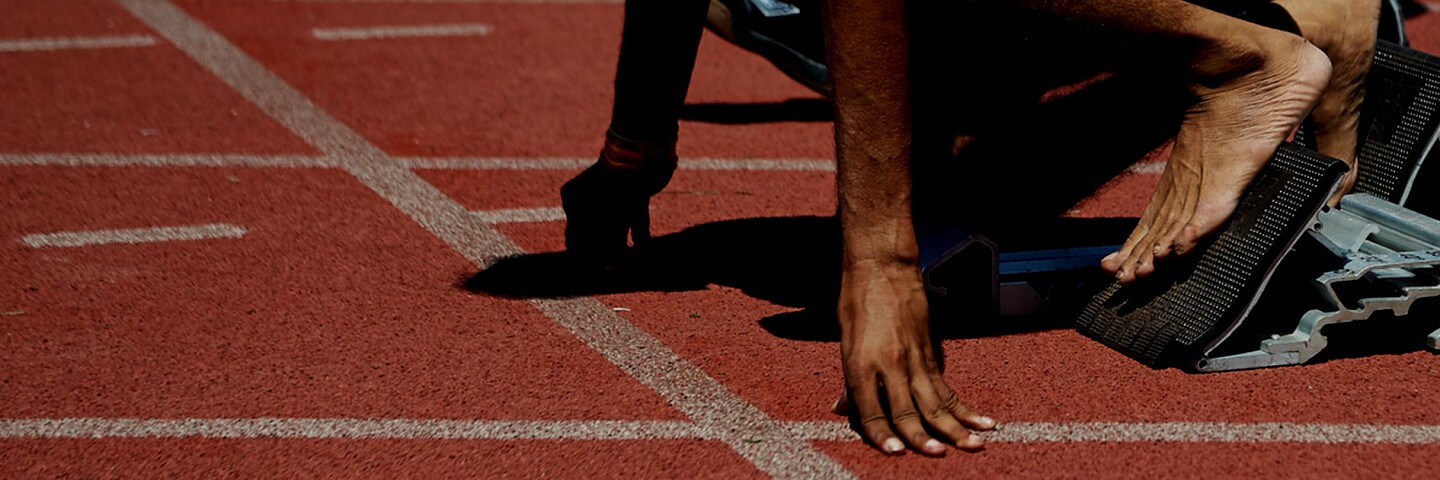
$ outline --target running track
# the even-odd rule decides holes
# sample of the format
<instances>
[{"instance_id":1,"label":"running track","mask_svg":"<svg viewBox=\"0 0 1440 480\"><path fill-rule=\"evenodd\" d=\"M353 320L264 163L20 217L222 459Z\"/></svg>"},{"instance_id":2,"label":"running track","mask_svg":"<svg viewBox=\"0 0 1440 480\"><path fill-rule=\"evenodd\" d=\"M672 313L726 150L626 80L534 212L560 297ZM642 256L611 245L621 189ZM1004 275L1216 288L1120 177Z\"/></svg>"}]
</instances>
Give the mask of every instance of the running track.
<instances>
[{"instance_id":1,"label":"running track","mask_svg":"<svg viewBox=\"0 0 1440 480\"><path fill-rule=\"evenodd\" d=\"M760 325L797 310L724 281L664 290L552 299L508 300L474 295L455 288L455 280L502 256L562 248L557 186L593 159L606 123L622 6L604 1L386 1L0 0L0 291L0 470L6 478L91 477L876 477L1433 477L1440 449L1440 359L1412 348L1300 367L1209 375L1146 368L1066 329L948 340L949 378L969 404L1005 423L982 453L888 458L868 448L827 410L842 382L834 342L783 338ZM652 210L657 234L733 219L829 215L834 207L830 125L824 122L725 124L687 121L682 127L682 169ZM697 104L772 103L813 96L772 70L764 61L707 36L688 101ZM1155 167L1142 165L1075 209L1079 216L1135 215L1155 180ZM1412 38L1424 51L1440 51L1440 14L1412 18ZM808 274L778 261L761 274L803 282Z\"/></svg>"}]
</instances>

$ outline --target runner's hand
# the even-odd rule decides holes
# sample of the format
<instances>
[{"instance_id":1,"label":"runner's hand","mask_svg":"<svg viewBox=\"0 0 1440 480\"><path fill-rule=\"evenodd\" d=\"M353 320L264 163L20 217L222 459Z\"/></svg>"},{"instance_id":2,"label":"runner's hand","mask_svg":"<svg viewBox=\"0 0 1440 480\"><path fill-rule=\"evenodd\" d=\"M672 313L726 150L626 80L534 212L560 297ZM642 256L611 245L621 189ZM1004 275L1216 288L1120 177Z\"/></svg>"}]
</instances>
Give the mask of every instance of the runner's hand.
<instances>
[{"instance_id":1,"label":"runner's hand","mask_svg":"<svg viewBox=\"0 0 1440 480\"><path fill-rule=\"evenodd\" d=\"M948 386L940 373L929 335L928 308L921 280L913 265L878 266L872 263L848 268L843 276L839 310L842 358L848 391L836 405L836 413L850 413L858 422L862 436L888 454L902 454L906 446L928 455L944 455L944 441L966 450L982 449L983 442L969 431L995 429L995 421L968 409ZM942 437L936 440L927 431L927 427Z\"/></svg>"}]
</instances>

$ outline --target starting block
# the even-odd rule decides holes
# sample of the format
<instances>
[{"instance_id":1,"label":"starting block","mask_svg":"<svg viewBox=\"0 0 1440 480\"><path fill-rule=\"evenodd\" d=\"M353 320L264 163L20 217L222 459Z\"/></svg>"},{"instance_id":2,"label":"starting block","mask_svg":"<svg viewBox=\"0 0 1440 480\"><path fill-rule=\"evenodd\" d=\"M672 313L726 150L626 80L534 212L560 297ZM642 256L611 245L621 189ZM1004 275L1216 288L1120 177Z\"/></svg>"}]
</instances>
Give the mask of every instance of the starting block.
<instances>
[{"instance_id":1,"label":"starting block","mask_svg":"<svg viewBox=\"0 0 1440 480\"><path fill-rule=\"evenodd\" d=\"M1440 295L1440 205L1440 167L1421 170L1440 134L1440 59L1383 41L1376 52L1361 128L1364 135L1357 153L1361 165L1354 190L1334 209L1324 206L1349 167L1297 144L1284 144L1252 183L1236 212L1219 235L1195 254L1173 260L1155 276L1124 287L1096 275L1099 259L1119 246L1093 242L1077 244L1065 235L1052 235L1070 244L1005 251L985 236L944 225L917 225L924 283L932 299L958 305L979 306L1003 317L1038 313L1063 294L1098 290L1076 319L1077 330L1150 366L1180 364L1202 373L1307 363L1330 345L1323 329L1331 325L1371 320L1404 321L1417 301ZM1429 348L1440 350L1439 329L1424 338Z\"/></svg>"},{"instance_id":2,"label":"starting block","mask_svg":"<svg viewBox=\"0 0 1440 480\"><path fill-rule=\"evenodd\" d=\"M946 224L921 222L917 226L922 280L931 299L987 316L1018 317L1042 313L1059 298L1073 295L1087 283L1094 283L1093 271L1103 257L1120 247L1109 242L1128 233L1128 225L1121 221L1100 226L1090 225L1058 226L1062 230L1084 230L1083 234L1054 236L1065 240L1064 244L1031 244L1008 250L1001 249L989 237Z\"/></svg>"},{"instance_id":3,"label":"starting block","mask_svg":"<svg viewBox=\"0 0 1440 480\"><path fill-rule=\"evenodd\" d=\"M1345 196L1336 210L1323 206L1346 169L1343 164L1295 145L1283 144L1247 192L1230 224L1187 265L1169 265L1163 278L1147 279L1130 286L1112 285L1094 297L1077 320L1078 330L1149 365L1180 363L1205 372L1300 364L1311 360L1329 344L1321 329L1329 325L1408 315L1416 301L1440 295L1440 221L1433 218L1440 206L1430 195L1440 186L1437 175L1420 169L1440 134L1440 59L1382 41L1372 66L1359 157L1361 166L1353 193ZM1429 348L1440 349L1439 329L1426 337Z\"/></svg>"}]
</instances>

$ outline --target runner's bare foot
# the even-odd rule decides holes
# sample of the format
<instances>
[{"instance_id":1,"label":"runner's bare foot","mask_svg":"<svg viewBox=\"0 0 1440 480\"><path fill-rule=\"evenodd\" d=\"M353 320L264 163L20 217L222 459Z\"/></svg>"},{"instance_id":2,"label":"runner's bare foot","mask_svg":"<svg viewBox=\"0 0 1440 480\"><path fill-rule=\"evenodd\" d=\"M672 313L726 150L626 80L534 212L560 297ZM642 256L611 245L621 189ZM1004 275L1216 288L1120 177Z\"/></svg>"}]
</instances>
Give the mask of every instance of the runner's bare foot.
<instances>
[{"instance_id":1,"label":"runner's bare foot","mask_svg":"<svg viewBox=\"0 0 1440 480\"><path fill-rule=\"evenodd\" d=\"M1361 106L1365 91L1364 82L1374 55L1380 11L1380 0L1280 0L1275 3L1286 9L1299 26L1301 34L1329 57L1333 67L1329 85L1312 113L1316 131L1317 148L1320 152L1346 162L1352 167L1340 189L1330 201L1332 206L1338 203L1340 197L1353 187L1358 168L1356 154Z\"/></svg>"},{"instance_id":2,"label":"runner's bare foot","mask_svg":"<svg viewBox=\"0 0 1440 480\"><path fill-rule=\"evenodd\" d=\"M1184 118L1171 156L1142 219L1120 250L1103 259L1102 266L1124 284L1154 272L1154 258L1187 253L1205 237L1215 232L1232 214L1246 188L1277 147L1314 107L1331 76L1330 64L1324 53L1300 37L1231 19L1212 20L1205 31L1217 32L1212 41L1200 48L1192 62L1191 90L1197 99Z\"/></svg>"}]
</instances>

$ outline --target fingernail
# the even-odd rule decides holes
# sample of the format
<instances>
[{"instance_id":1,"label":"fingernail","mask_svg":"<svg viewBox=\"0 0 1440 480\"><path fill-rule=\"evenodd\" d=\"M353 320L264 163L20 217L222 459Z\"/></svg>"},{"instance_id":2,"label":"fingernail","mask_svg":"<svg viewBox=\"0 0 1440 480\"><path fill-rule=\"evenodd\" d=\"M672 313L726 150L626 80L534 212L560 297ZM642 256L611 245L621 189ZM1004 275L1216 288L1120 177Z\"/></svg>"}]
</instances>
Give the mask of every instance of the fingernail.
<instances>
[{"instance_id":1,"label":"fingernail","mask_svg":"<svg viewBox=\"0 0 1440 480\"><path fill-rule=\"evenodd\" d=\"M1158 245L1155 245L1153 249L1153 253L1156 255L1160 255L1161 254L1163 250L1162 246Z\"/></svg>"},{"instance_id":2,"label":"fingernail","mask_svg":"<svg viewBox=\"0 0 1440 480\"><path fill-rule=\"evenodd\" d=\"M992 427L996 425L996 421L992 418L987 416L981 416L978 420L980 424L985 425Z\"/></svg>"},{"instance_id":3,"label":"fingernail","mask_svg":"<svg viewBox=\"0 0 1440 480\"><path fill-rule=\"evenodd\" d=\"M883 448L887 453L897 453L901 452L904 448L903 443L898 439L893 437L884 441Z\"/></svg>"},{"instance_id":4,"label":"fingernail","mask_svg":"<svg viewBox=\"0 0 1440 480\"><path fill-rule=\"evenodd\" d=\"M925 443L924 448L926 450L933 453L942 453L944 449L944 445L939 441L934 439L930 439Z\"/></svg>"},{"instance_id":5,"label":"fingernail","mask_svg":"<svg viewBox=\"0 0 1440 480\"><path fill-rule=\"evenodd\" d=\"M1102 262L1108 262L1113 260L1118 256L1118 252L1113 252L1103 258L1102 257Z\"/></svg>"},{"instance_id":6,"label":"fingernail","mask_svg":"<svg viewBox=\"0 0 1440 480\"><path fill-rule=\"evenodd\" d=\"M1118 280L1124 280L1126 276L1126 270L1122 269L1116 272L1115 279Z\"/></svg>"},{"instance_id":7,"label":"fingernail","mask_svg":"<svg viewBox=\"0 0 1440 480\"><path fill-rule=\"evenodd\" d=\"M967 448L978 448L983 447L984 443L980 436L972 433L964 442L964 446Z\"/></svg>"}]
</instances>

